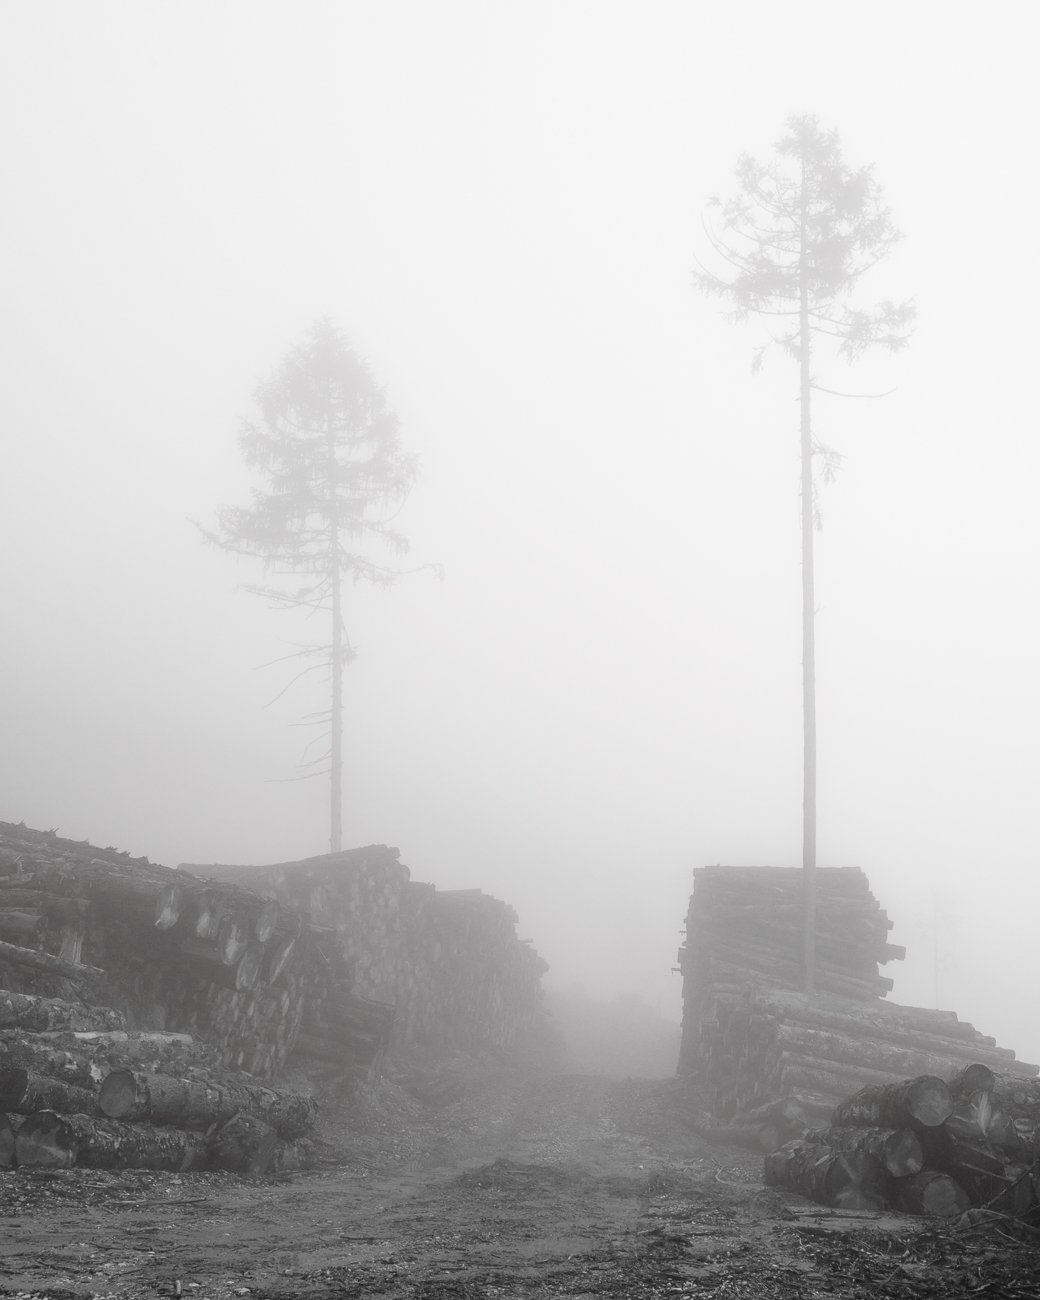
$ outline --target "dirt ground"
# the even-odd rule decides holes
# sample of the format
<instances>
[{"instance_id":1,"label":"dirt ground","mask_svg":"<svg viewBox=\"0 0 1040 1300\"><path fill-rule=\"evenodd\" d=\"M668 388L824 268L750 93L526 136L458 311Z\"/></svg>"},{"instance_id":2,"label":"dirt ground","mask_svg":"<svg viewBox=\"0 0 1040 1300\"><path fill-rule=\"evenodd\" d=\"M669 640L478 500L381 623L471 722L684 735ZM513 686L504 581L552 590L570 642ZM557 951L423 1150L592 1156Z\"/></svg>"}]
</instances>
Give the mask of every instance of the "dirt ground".
<instances>
[{"instance_id":1,"label":"dirt ground","mask_svg":"<svg viewBox=\"0 0 1040 1300\"><path fill-rule=\"evenodd\" d=\"M332 1300L337 1297L438 1300L502 1297L716 1297L799 1300L833 1297L992 1297L996 1300L1040 1297L1040 1243L1018 1241L1000 1222L966 1228L891 1215L840 1215L762 1186L759 1156L703 1143L684 1122L683 1087L676 1081L611 1080L470 1061L393 1075L380 1086L323 1102L320 1169L251 1183L225 1174L29 1170L0 1173L0 1296L63 1298L183 1296L196 1300Z\"/></svg>"}]
</instances>

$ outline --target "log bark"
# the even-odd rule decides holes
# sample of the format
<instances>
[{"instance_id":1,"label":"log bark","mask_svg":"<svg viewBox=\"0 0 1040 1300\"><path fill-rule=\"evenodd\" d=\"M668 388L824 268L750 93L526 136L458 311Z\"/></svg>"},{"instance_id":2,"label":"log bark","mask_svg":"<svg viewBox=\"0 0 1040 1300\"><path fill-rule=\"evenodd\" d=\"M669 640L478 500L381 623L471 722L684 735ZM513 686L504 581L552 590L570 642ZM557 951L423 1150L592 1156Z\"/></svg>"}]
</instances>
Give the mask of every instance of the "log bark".
<instances>
[{"instance_id":1,"label":"log bark","mask_svg":"<svg viewBox=\"0 0 1040 1300\"><path fill-rule=\"evenodd\" d=\"M65 1001L0 990L0 1029L8 1028L35 1031L68 1030L108 1030L125 1028L125 1019L121 1012L105 1007L93 1007Z\"/></svg>"},{"instance_id":2,"label":"log bark","mask_svg":"<svg viewBox=\"0 0 1040 1300\"><path fill-rule=\"evenodd\" d=\"M949 1217L963 1213L970 1205L970 1196L950 1175L932 1170L925 1170L896 1183L896 1202L899 1208L909 1214Z\"/></svg>"},{"instance_id":3,"label":"log bark","mask_svg":"<svg viewBox=\"0 0 1040 1300\"><path fill-rule=\"evenodd\" d=\"M874 1155L858 1152L839 1152L823 1144L807 1140L795 1140L765 1157L764 1174L766 1185L783 1187L801 1194L818 1203L846 1208L880 1208L884 1202L885 1174L880 1161Z\"/></svg>"},{"instance_id":4,"label":"log bark","mask_svg":"<svg viewBox=\"0 0 1040 1300\"><path fill-rule=\"evenodd\" d=\"M842 1152L867 1154L877 1158L887 1173L897 1177L905 1177L920 1172L924 1166L924 1154L921 1141L915 1132L909 1129L833 1127L810 1135L810 1139Z\"/></svg>"},{"instance_id":5,"label":"log bark","mask_svg":"<svg viewBox=\"0 0 1040 1300\"><path fill-rule=\"evenodd\" d=\"M269 1173L276 1174L295 1172L314 1168L318 1162L317 1151L313 1142L305 1137L294 1141L278 1143L271 1162Z\"/></svg>"},{"instance_id":6,"label":"log bark","mask_svg":"<svg viewBox=\"0 0 1040 1300\"><path fill-rule=\"evenodd\" d=\"M129 1070L118 1070L109 1074L102 1083L98 1101L103 1115L128 1121L146 1119L153 1123L190 1126L225 1124L237 1114L248 1113L264 1120L283 1141L302 1137L315 1126L318 1106L314 1099L294 1092L237 1083L207 1083Z\"/></svg>"},{"instance_id":7,"label":"log bark","mask_svg":"<svg viewBox=\"0 0 1040 1300\"><path fill-rule=\"evenodd\" d=\"M99 978L104 976L105 972L92 966L70 962L54 955L0 941L0 957L14 965L40 970L72 980L79 981L88 978Z\"/></svg>"},{"instance_id":8,"label":"log bark","mask_svg":"<svg viewBox=\"0 0 1040 1300\"><path fill-rule=\"evenodd\" d=\"M0 937L16 944L21 944L27 939L32 939L42 928L44 919L42 912L0 906Z\"/></svg>"},{"instance_id":9,"label":"log bark","mask_svg":"<svg viewBox=\"0 0 1040 1300\"><path fill-rule=\"evenodd\" d=\"M211 1160L220 1168L250 1177L260 1177L268 1172L274 1159L278 1141L276 1130L254 1115L239 1114L223 1125L213 1140L211 1146Z\"/></svg>"},{"instance_id":10,"label":"log bark","mask_svg":"<svg viewBox=\"0 0 1040 1300\"><path fill-rule=\"evenodd\" d=\"M93 1091L67 1083L60 1079L35 1074L18 1067L0 1068L0 1110L27 1115L39 1110L56 1110L65 1113L81 1112L85 1114L96 1114L96 1097Z\"/></svg>"},{"instance_id":11,"label":"log bark","mask_svg":"<svg viewBox=\"0 0 1040 1300\"><path fill-rule=\"evenodd\" d=\"M26 1118L16 1135L16 1158L19 1166L71 1167L74 1163L87 1167L110 1169L142 1168L180 1172L205 1165L209 1145L203 1134L169 1128L127 1124L80 1114L62 1115L52 1111L40 1111Z\"/></svg>"},{"instance_id":12,"label":"log bark","mask_svg":"<svg viewBox=\"0 0 1040 1300\"><path fill-rule=\"evenodd\" d=\"M261 971L261 977L265 983L274 983L287 971L294 956L297 946L297 936L292 934L277 935L269 942L265 951L264 961Z\"/></svg>"},{"instance_id":13,"label":"log bark","mask_svg":"<svg viewBox=\"0 0 1040 1300\"><path fill-rule=\"evenodd\" d=\"M6 1113L0 1112L0 1169L8 1169L14 1167L15 1161L15 1130L10 1118Z\"/></svg>"},{"instance_id":14,"label":"log bark","mask_svg":"<svg viewBox=\"0 0 1040 1300\"><path fill-rule=\"evenodd\" d=\"M898 1083L867 1086L835 1107L832 1123L834 1127L851 1126L918 1129L940 1125L952 1112L953 1104L947 1084L938 1077L925 1075Z\"/></svg>"},{"instance_id":15,"label":"log bark","mask_svg":"<svg viewBox=\"0 0 1040 1300\"><path fill-rule=\"evenodd\" d=\"M104 900L117 914L163 931L173 929L188 901L188 891L185 882L170 878L174 873L163 873L162 877L138 873L128 874L116 868L104 869L105 864L98 862L92 864L96 873L87 886L91 895Z\"/></svg>"},{"instance_id":16,"label":"log bark","mask_svg":"<svg viewBox=\"0 0 1040 1300\"><path fill-rule=\"evenodd\" d=\"M1030 1143L1035 1142L1035 1137L1040 1131L1040 1079L1023 1079L1007 1073L997 1073L991 1095L1000 1105L1005 1114L1010 1118L1022 1139Z\"/></svg>"},{"instance_id":17,"label":"log bark","mask_svg":"<svg viewBox=\"0 0 1040 1300\"><path fill-rule=\"evenodd\" d=\"M985 1063L975 1062L957 1071L949 1080L949 1086L952 1097L957 1100L982 1092L988 1093L992 1092L996 1082L994 1072Z\"/></svg>"}]
</instances>

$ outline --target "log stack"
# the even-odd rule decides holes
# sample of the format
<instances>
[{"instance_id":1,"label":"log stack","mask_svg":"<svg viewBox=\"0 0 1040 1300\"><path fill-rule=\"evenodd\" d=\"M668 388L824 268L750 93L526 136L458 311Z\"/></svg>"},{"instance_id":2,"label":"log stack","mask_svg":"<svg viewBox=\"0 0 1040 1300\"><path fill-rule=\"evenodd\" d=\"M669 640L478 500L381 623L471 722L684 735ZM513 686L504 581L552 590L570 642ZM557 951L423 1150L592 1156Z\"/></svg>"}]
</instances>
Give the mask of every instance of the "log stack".
<instances>
[{"instance_id":1,"label":"log stack","mask_svg":"<svg viewBox=\"0 0 1040 1300\"><path fill-rule=\"evenodd\" d=\"M411 882L396 849L378 846L268 867L162 867L141 858L0 822L0 991L0 998L36 995L57 1004L112 1007L117 1019L102 1027L52 1009L47 1032L174 1031L213 1048L220 1066L269 1080L291 1056L305 1069L327 1075L372 1077L390 1047L511 1045L543 1028L540 977L545 965L516 934L516 913L478 890L444 891ZM31 1068L33 1053L22 1043L17 1068Z\"/></svg>"},{"instance_id":2,"label":"log stack","mask_svg":"<svg viewBox=\"0 0 1040 1300\"><path fill-rule=\"evenodd\" d=\"M819 1203L846 1209L895 1209L908 1213L950 1217L973 1209L1036 1223L1040 1218L1040 1079L995 1072L979 1061L961 1069L948 1079L925 1075L888 1084L870 1085L844 1099L832 1112L828 1126L791 1140L765 1157L765 1182L800 1193Z\"/></svg>"},{"instance_id":3,"label":"log stack","mask_svg":"<svg viewBox=\"0 0 1040 1300\"><path fill-rule=\"evenodd\" d=\"M364 1004L393 1008L389 1047L468 1047L488 1044L507 1049L542 1029L544 1021L540 981L546 965L529 944L516 938L517 915L510 906L478 890L439 890L431 885L412 881L395 848L378 845L265 867L183 864L192 872L268 894L301 913L348 957L349 977L339 988L329 987L323 1004L313 1006L305 1032L307 1051L315 1050L313 1029L324 1039L324 1058L335 1064L364 1014ZM356 1002L345 1008L343 984ZM349 1029L346 1039L336 1026Z\"/></svg>"},{"instance_id":4,"label":"log stack","mask_svg":"<svg viewBox=\"0 0 1040 1300\"><path fill-rule=\"evenodd\" d=\"M1026 1080L1038 1074L1038 1066L1017 1061L1014 1054L951 1012L895 1005L883 997L892 982L878 973L878 964L904 956L904 950L888 942L889 920L870 892L866 877L858 869L822 869L817 872L817 992L810 997L800 992L801 870L709 867L695 871L685 945L678 955L684 979L684 1014L679 1072L699 1077L716 1120L727 1121L782 1098L796 1102L810 1123L824 1121L838 1102L862 1086L891 1084L921 1073L948 1077L972 1061Z\"/></svg>"},{"instance_id":5,"label":"log stack","mask_svg":"<svg viewBox=\"0 0 1040 1300\"><path fill-rule=\"evenodd\" d=\"M216 1049L195 1042L188 1034L83 1028L33 1031L24 1027L30 1018L37 1024L109 1025L119 1017L111 1009L23 996L0 995L0 1019L9 1025L0 1029L0 1167L23 1166L172 1169L219 1168L258 1177L276 1167L304 1167L313 1151L307 1139L317 1117L317 1103L308 1095L267 1086L241 1073L230 1074L220 1067Z\"/></svg>"}]
</instances>

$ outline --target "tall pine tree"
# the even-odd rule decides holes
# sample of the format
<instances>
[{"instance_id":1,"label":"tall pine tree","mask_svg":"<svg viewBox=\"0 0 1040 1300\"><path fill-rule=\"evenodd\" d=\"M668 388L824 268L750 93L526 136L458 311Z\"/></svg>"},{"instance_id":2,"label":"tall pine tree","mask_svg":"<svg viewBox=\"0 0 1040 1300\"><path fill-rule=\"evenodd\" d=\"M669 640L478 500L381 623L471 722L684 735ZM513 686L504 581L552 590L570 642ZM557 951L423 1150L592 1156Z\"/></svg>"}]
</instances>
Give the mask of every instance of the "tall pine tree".
<instances>
[{"instance_id":1,"label":"tall pine tree","mask_svg":"<svg viewBox=\"0 0 1040 1300\"><path fill-rule=\"evenodd\" d=\"M310 774L330 776L330 848L334 853L342 849L343 719L343 671L354 655L346 629L343 610L345 581L394 582L400 571L369 557L365 550L374 542L384 552L401 555L409 544L389 523L390 510L405 498L415 478L415 462L401 450L397 421L370 369L327 318L312 327L305 342L287 355L276 375L257 389L258 420L245 422L240 439L244 460L265 481L248 506L221 507L216 528L204 535L226 550L260 559L269 572L302 580L302 585L250 587L280 608L319 611L328 616L329 640L297 652L313 661L291 680L313 671L327 670L331 706L317 721L328 725L329 749L315 763L328 760L328 768Z\"/></svg>"},{"instance_id":2,"label":"tall pine tree","mask_svg":"<svg viewBox=\"0 0 1040 1300\"><path fill-rule=\"evenodd\" d=\"M716 228L705 225L714 253L726 270L699 270L694 279L702 289L731 301L739 319L754 313L774 320L774 338L798 364L800 410L804 764L803 779L804 985L809 993L815 988L816 837L816 737L814 579L814 529L817 519L813 465L821 460L824 478L833 473L837 457L813 436L812 394L818 386L813 369L819 345L827 344L851 362L875 345L895 351L906 344L914 316L912 304L885 301L868 309L858 306L853 298L862 276L887 255L899 238L870 167L853 170L844 161L837 132L822 129L813 116L790 117L773 159L766 164L744 155L736 168L738 187L733 199L712 202L721 219Z\"/></svg>"}]
</instances>

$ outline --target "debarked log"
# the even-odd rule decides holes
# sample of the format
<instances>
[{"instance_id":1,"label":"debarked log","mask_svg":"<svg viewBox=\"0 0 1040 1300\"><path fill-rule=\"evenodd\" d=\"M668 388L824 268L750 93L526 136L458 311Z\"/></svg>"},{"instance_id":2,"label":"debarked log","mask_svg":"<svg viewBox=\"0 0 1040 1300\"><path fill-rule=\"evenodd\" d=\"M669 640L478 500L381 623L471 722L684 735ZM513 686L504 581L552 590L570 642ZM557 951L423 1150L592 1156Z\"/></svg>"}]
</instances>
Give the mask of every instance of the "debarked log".
<instances>
[{"instance_id":1,"label":"debarked log","mask_svg":"<svg viewBox=\"0 0 1040 1300\"><path fill-rule=\"evenodd\" d=\"M97 1107L94 1091L65 1082L61 1079L39 1075L19 1067L0 1067L0 1110L27 1115L40 1110L57 1110L66 1113L81 1112L85 1114L95 1114Z\"/></svg>"},{"instance_id":2,"label":"debarked log","mask_svg":"<svg viewBox=\"0 0 1040 1300\"><path fill-rule=\"evenodd\" d=\"M301 1094L254 1085L234 1083L212 1083L129 1070L118 1070L109 1074L102 1083L98 1103L103 1115L128 1121L146 1119L154 1123L190 1126L225 1124L238 1113L249 1113L261 1118L285 1141L301 1137L314 1127L317 1116L317 1102Z\"/></svg>"},{"instance_id":3,"label":"debarked log","mask_svg":"<svg viewBox=\"0 0 1040 1300\"><path fill-rule=\"evenodd\" d=\"M105 1007L94 1007L62 1000L0 990L0 1028L22 1029L36 1032L58 1030L117 1030L125 1028L125 1018L120 1011Z\"/></svg>"},{"instance_id":4,"label":"debarked log","mask_svg":"<svg viewBox=\"0 0 1040 1300\"><path fill-rule=\"evenodd\" d=\"M204 1166L208 1155L208 1143L204 1134L171 1128L131 1124L79 1114L63 1115L53 1111L40 1111L26 1118L16 1134L16 1159L19 1166L37 1166L67 1168L77 1164L88 1167L112 1169L142 1168L181 1171Z\"/></svg>"},{"instance_id":5,"label":"debarked log","mask_svg":"<svg viewBox=\"0 0 1040 1300\"><path fill-rule=\"evenodd\" d=\"M925 1170L896 1182L896 1205L903 1211L910 1214L949 1217L963 1213L970 1205L970 1197L963 1187L948 1174L931 1170Z\"/></svg>"},{"instance_id":6,"label":"debarked log","mask_svg":"<svg viewBox=\"0 0 1040 1300\"><path fill-rule=\"evenodd\" d=\"M925 1075L891 1084L868 1085L838 1104L835 1109L832 1122L834 1127L851 1126L894 1128L934 1127L942 1123L953 1111L953 1103L947 1083L936 1076Z\"/></svg>"}]
</instances>

